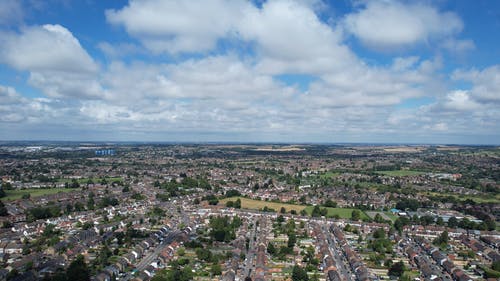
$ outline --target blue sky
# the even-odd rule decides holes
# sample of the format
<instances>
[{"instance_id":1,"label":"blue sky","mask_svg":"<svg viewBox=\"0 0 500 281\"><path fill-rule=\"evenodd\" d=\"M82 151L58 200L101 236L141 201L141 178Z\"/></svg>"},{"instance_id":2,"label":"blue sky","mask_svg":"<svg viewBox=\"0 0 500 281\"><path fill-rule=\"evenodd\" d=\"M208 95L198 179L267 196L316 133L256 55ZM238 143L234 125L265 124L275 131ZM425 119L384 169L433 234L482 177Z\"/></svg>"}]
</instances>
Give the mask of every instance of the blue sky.
<instances>
[{"instance_id":1,"label":"blue sky","mask_svg":"<svg viewBox=\"0 0 500 281\"><path fill-rule=\"evenodd\" d=\"M127 1L67 0L5 0L0 2L0 126L3 140L81 140L154 141L319 142L500 144L500 5L499 1L393 1L389 0L357 1L284 0L256 1L234 0L131 0Z\"/></svg>"}]
</instances>

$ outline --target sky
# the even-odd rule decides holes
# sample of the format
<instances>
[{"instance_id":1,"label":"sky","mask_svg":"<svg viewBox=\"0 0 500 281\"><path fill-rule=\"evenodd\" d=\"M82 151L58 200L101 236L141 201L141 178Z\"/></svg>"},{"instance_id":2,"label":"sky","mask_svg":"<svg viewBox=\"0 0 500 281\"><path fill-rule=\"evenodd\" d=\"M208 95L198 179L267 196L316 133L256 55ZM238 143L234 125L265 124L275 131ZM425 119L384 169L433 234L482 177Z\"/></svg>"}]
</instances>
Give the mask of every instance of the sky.
<instances>
[{"instance_id":1,"label":"sky","mask_svg":"<svg viewBox=\"0 0 500 281\"><path fill-rule=\"evenodd\" d=\"M90 0L0 0L0 140L125 141L180 142L271 142L299 143L320 142L467 144L500 144L500 0L436 0L432 1L350 0L323 1L319 0L138 0L112 1Z\"/></svg>"}]
</instances>

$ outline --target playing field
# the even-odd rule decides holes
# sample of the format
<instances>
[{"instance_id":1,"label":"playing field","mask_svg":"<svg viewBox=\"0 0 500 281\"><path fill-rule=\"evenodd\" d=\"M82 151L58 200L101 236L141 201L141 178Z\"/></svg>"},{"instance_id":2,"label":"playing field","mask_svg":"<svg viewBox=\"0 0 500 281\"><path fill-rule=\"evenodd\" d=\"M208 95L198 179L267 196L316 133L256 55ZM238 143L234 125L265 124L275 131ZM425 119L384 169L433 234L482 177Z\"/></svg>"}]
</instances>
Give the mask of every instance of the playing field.
<instances>
[{"instance_id":1,"label":"playing field","mask_svg":"<svg viewBox=\"0 0 500 281\"><path fill-rule=\"evenodd\" d=\"M379 174L395 177L412 176L425 174L426 172L417 171L409 170L395 170L391 171L378 171L375 173Z\"/></svg>"},{"instance_id":2,"label":"playing field","mask_svg":"<svg viewBox=\"0 0 500 281\"><path fill-rule=\"evenodd\" d=\"M102 178L81 178L76 181L80 184L87 184L90 179L93 183L100 183L102 180ZM120 177L105 177L106 181L109 183L111 183L115 181L122 181L124 180ZM58 182L66 183L65 182L71 183L72 181L72 179L63 178L58 180Z\"/></svg>"},{"instance_id":3,"label":"playing field","mask_svg":"<svg viewBox=\"0 0 500 281\"><path fill-rule=\"evenodd\" d=\"M294 209L298 213L305 209L308 214L310 215L314 207L313 206L309 206L290 204L273 202L256 200L240 197L232 197L230 198L221 199L220 204L225 205L227 201L235 201L240 198L241 202L241 207L244 209L262 210L266 206L269 208L273 209L277 212L281 212L280 211L283 206L287 212L287 213ZM352 215L353 208L327 208L328 210L327 216L330 217L337 215L341 218L350 219ZM361 210L361 219L369 217Z\"/></svg>"},{"instance_id":4,"label":"playing field","mask_svg":"<svg viewBox=\"0 0 500 281\"><path fill-rule=\"evenodd\" d=\"M265 201L255 200L242 197L232 197L231 198L227 198L220 200L221 204L225 205L227 201L235 201L240 198L241 202L241 207L244 209L262 210L266 206L269 208L273 209L277 212L281 212L280 211L283 206L286 210L286 212L291 212L289 211L294 210L298 213L306 207L306 206L290 204Z\"/></svg>"},{"instance_id":5,"label":"playing field","mask_svg":"<svg viewBox=\"0 0 500 281\"><path fill-rule=\"evenodd\" d=\"M80 191L81 189L59 188L53 188L49 189L33 189L11 190L5 190L7 196L1 199L5 201L12 200L20 199L24 194L30 194L31 198L45 195L56 194L62 192Z\"/></svg>"},{"instance_id":6,"label":"playing field","mask_svg":"<svg viewBox=\"0 0 500 281\"><path fill-rule=\"evenodd\" d=\"M351 208L333 208L327 207L328 213L327 212L327 217L332 217L336 215L337 215L341 218L346 219L350 219L352 216L352 211L357 209ZM304 210L306 210L308 214L311 214L314 207L313 206L309 206ZM360 210L361 214L361 219L367 219L368 217L364 212ZM325 207L320 207L323 208Z\"/></svg>"}]
</instances>

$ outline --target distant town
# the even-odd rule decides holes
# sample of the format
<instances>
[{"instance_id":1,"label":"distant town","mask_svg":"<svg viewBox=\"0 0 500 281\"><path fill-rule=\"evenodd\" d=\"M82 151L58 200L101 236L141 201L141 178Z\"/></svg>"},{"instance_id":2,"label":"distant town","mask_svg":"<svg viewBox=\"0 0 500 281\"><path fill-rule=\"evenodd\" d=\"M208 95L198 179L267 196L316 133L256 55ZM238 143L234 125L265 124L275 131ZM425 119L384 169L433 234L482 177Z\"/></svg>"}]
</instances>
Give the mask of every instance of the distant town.
<instances>
[{"instance_id":1,"label":"distant town","mask_svg":"<svg viewBox=\"0 0 500 281\"><path fill-rule=\"evenodd\" d=\"M0 145L0 280L226 280L326 281L411 280L457 281L500 280L500 147L492 146L421 145L209 144L58 143L5 142Z\"/></svg>"}]
</instances>

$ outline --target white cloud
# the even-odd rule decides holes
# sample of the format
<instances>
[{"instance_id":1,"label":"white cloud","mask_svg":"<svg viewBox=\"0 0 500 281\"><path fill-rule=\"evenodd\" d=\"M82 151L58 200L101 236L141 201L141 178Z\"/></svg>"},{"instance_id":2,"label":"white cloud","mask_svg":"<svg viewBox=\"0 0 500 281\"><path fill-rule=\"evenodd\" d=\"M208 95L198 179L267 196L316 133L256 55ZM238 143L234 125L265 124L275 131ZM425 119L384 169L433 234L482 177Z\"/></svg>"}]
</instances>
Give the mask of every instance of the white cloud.
<instances>
[{"instance_id":1,"label":"white cloud","mask_svg":"<svg viewBox=\"0 0 500 281\"><path fill-rule=\"evenodd\" d=\"M114 44L107 42L100 42L97 46L97 48L103 52L106 56L111 58L114 59L121 58L133 55L139 54L143 54L147 51L146 50L139 46L135 44L131 43L118 43Z\"/></svg>"},{"instance_id":2,"label":"white cloud","mask_svg":"<svg viewBox=\"0 0 500 281\"><path fill-rule=\"evenodd\" d=\"M457 55L461 55L467 52L475 49L475 45L473 41L469 39L466 39L462 40L450 38L450 39L445 40L442 44L443 47L452 53Z\"/></svg>"},{"instance_id":3,"label":"white cloud","mask_svg":"<svg viewBox=\"0 0 500 281\"><path fill-rule=\"evenodd\" d=\"M40 71L80 72L95 73L99 68L93 60L81 46L76 38L72 35L70 31L59 25L44 25L28 27L21 30L21 34L7 34L1 37L2 48L0 52L1 56L1 60L19 70Z\"/></svg>"},{"instance_id":4,"label":"white cloud","mask_svg":"<svg viewBox=\"0 0 500 281\"><path fill-rule=\"evenodd\" d=\"M443 108L449 110L468 111L472 110L479 109L480 105L470 98L469 93L466 91L461 90L457 90L448 94L443 104Z\"/></svg>"},{"instance_id":5,"label":"white cloud","mask_svg":"<svg viewBox=\"0 0 500 281\"><path fill-rule=\"evenodd\" d=\"M479 102L484 103L500 103L500 65L493 65L482 70L478 70L474 69L466 71L464 70L457 70L452 74L452 78L456 80L462 80L471 82L473 84L470 93L471 97Z\"/></svg>"},{"instance_id":6,"label":"white cloud","mask_svg":"<svg viewBox=\"0 0 500 281\"><path fill-rule=\"evenodd\" d=\"M0 2L0 26L5 25L10 25L17 24L21 22L22 22L23 15L23 11L21 5L21 1L17 0L3 0L1 1Z\"/></svg>"},{"instance_id":7,"label":"white cloud","mask_svg":"<svg viewBox=\"0 0 500 281\"><path fill-rule=\"evenodd\" d=\"M115 25L123 25L129 34L137 38L149 49L158 53L165 52L174 53L205 52L214 48L219 38L227 36L233 29L234 23L238 21L242 13L249 5L245 0L199 0L189 1L175 0L171 1L153 0L147 0L141 1L131 0L127 6L119 10L106 10L106 17L109 22Z\"/></svg>"},{"instance_id":8,"label":"white cloud","mask_svg":"<svg viewBox=\"0 0 500 281\"><path fill-rule=\"evenodd\" d=\"M366 45L377 49L405 47L424 42L437 38L452 36L459 32L463 29L463 24L460 18L455 14L451 12L442 12L434 7L420 3L405 3L397 1L367 1L360 10L345 17L344 22L345 29L357 37Z\"/></svg>"},{"instance_id":9,"label":"white cloud","mask_svg":"<svg viewBox=\"0 0 500 281\"><path fill-rule=\"evenodd\" d=\"M66 97L99 98L101 93L100 85L96 81L99 68L92 58L82 47L79 42L70 31L59 25L45 25L41 26L33 26L22 29L20 34L15 33L3 34L0 38L3 47L0 51L0 60L19 70L30 72L29 84L40 89L47 95L51 97Z\"/></svg>"},{"instance_id":10,"label":"white cloud","mask_svg":"<svg viewBox=\"0 0 500 281\"><path fill-rule=\"evenodd\" d=\"M238 29L244 39L255 43L260 56L258 67L263 71L270 73L321 73L334 69L340 69L347 66L355 60L355 56L347 47L342 45L340 34L324 23L319 19L310 5L295 1L276 0L264 3L261 9L249 9L240 23Z\"/></svg>"}]
</instances>

